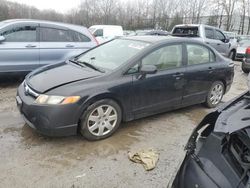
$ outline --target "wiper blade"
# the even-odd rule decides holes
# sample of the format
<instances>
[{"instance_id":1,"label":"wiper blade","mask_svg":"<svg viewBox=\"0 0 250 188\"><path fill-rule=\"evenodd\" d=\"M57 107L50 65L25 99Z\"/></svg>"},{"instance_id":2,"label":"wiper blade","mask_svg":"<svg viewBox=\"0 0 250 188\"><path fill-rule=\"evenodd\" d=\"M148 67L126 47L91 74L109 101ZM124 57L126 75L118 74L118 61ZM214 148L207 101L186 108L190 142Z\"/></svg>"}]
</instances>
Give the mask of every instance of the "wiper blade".
<instances>
[{"instance_id":1,"label":"wiper blade","mask_svg":"<svg viewBox=\"0 0 250 188\"><path fill-rule=\"evenodd\" d=\"M106 72L97 67L92 64L91 64L87 62L78 62L83 64L84 64L84 65L89 67L93 69L102 73Z\"/></svg>"},{"instance_id":2,"label":"wiper blade","mask_svg":"<svg viewBox=\"0 0 250 188\"><path fill-rule=\"evenodd\" d=\"M72 59L70 60L69 61L78 65L82 67L86 67L86 66L91 68L102 73L106 72L97 67L87 62L84 62L73 60Z\"/></svg>"},{"instance_id":3,"label":"wiper blade","mask_svg":"<svg viewBox=\"0 0 250 188\"><path fill-rule=\"evenodd\" d=\"M69 61L82 67L84 67L84 66L81 62L70 59Z\"/></svg>"}]
</instances>

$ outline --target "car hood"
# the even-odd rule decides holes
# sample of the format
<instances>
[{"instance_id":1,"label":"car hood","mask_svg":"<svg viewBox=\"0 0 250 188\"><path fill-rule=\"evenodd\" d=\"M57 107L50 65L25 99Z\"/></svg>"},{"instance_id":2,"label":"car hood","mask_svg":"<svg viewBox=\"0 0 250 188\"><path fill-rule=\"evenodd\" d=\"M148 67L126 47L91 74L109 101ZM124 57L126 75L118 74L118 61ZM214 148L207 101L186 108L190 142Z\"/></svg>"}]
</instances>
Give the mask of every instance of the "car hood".
<instances>
[{"instance_id":1,"label":"car hood","mask_svg":"<svg viewBox=\"0 0 250 188\"><path fill-rule=\"evenodd\" d=\"M48 91L63 85L82 80L84 80L96 77L101 75L104 73L101 73L92 69L86 67L82 67L73 63L65 62L66 63L62 63L54 65L44 67L37 70L28 75L26 79L26 83L33 89L39 93L44 93Z\"/></svg>"}]
</instances>

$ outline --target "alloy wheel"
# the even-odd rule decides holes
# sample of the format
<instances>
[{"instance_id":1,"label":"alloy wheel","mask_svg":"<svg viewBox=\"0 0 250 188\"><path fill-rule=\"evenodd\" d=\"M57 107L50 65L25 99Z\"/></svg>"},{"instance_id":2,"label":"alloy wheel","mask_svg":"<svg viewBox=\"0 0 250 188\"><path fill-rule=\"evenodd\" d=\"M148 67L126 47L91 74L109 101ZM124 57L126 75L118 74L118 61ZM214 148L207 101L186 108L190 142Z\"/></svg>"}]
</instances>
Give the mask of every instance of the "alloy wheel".
<instances>
[{"instance_id":1,"label":"alloy wheel","mask_svg":"<svg viewBox=\"0 0 250 188\"><path fill-rule=\"evenodd\" d=\"M102 105L97 107L90 113L89 117L88 115L87 126L90 133L96 136L103 136L107 134L112 131L116 124L118 119L118 115L116 109L109 105Z\"/></svg>"},{"instance_id":2,"label":"alloy wheel","mask_svg":"<svg viewBox=\"0 0 250 188\"><path fill-rule=\"evenodd\" d=\"M214 85L214 86L211 91L210 96L209 98L211 102L213 105L217 105L221 100L223 96L223 91L224 93L223 88L223 86L221 84L218 84Z\"/></svg>"}]
</instances>

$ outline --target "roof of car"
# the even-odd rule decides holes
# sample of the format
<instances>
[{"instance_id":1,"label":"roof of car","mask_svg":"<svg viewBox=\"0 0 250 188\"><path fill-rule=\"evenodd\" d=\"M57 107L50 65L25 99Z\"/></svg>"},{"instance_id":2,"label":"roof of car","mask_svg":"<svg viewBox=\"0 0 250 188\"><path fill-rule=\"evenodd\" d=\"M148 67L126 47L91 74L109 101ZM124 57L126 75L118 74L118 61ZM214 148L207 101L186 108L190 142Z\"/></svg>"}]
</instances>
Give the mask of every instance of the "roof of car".
<instances>
[{"instance_id":1,"label":"roof of car","mask_svg":"<svg viewBox=\"0 0 250 188\"><path fill-rule=\"evenodd\" d=\"M181 37L165 36L158 36L152 35L148 35L146 36L133 36L123 37L123 39L127 39L140 41L144 42L153 43L159 43L164 41L173 42L183 42L188 41L186 42L190 41L200 43L202 43L198 41L193 39Z\"/></svg>"},{"instance_id":2,"label":"roof of car","mask_svg":"<svg viewBox=\"0 0 250 188\"><path fill-rule=\"evenodd\" d=\"M8 19L10 20L6 20L2 21L2 22L7 24L15 22L15 23L22 22L34 22L48 24L53 24L59 26L61 26L77 28L81 27L82 29L82 27L86 28L86 27L78 25L75 25L67 23L57 22L44 20L30 19Z\"/></svg>"}]
</instances>

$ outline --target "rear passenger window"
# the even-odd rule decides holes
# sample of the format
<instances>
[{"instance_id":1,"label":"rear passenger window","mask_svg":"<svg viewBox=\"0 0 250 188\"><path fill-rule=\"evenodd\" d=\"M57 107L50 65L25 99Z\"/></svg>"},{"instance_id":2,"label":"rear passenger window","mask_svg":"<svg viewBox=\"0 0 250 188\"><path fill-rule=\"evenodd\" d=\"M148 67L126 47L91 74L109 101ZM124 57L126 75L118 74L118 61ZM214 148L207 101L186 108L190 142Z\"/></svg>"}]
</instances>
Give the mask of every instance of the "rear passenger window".
<instances>
[{"instance_id":1,"label":"rear passenger window","mask_svg":"<svg viewBox=\"0 0 250 188\"><path fill-rule=\"evenodd\" d=\"M202 64L206 63L215 62L215 56L213 52L209 49L204 46L199 45L195 44L187 44L188 61L188 65Z\"/></svg>"},{"instance_id":2,"label":"rear passenger window","mask_svg":"<svg viewBox=\"0 0 250 188\"><path fill-rule=\"evenodd\" d=\"M142 59L142 64L149 65L154 65L156 66L158 70L170 69L182 66L182 45L169 45L171 46L166 46L159 49L146 56L146 57Z\"/></svg>"},{"instance_id":3,"label":"rear passenger window","mask_svg":"<svg viewBox=\"0 0 250 188\"><path fill-rule=\"evenodd\" d=\"M74 32L75 40L75 42L90 42L91 41L90 38L89 38L86 36L77 32L72 31Z\"/></svg>"},{"instance_id":4,"label":"rear passenger window","mask_svg":"<svg viewBox=\"0 0 250 188\"><path fill-rule=\"evenodd\" d=\"M210 39L214 39L214 33L213 29L207 28L205 28L205 34L206 38Z\"/></svg>"},{"instance_id":5,"label":"rear passenger window","mask_svg":"<svg viewBox=\"0 0 250 188\"><path fill-rule=\"evenodd\" d=\"M40 41L43 42L72 42L74 41L72 36L68 30L57 29L53 28L49 28L41 27L40 30Z\"/></svg>"},{"instance_id":6,"label":"rear passenger window","mask_svg":"<svg viewBox=\"0 0 250 188\"><path fill-rule=\"evenodd\" d=\"M8 42L36 42L36 26L18 26L20 27L15 27L6 31L2 33L0 34L5 37L5 41Z\"/></svg>"}]
</instances>

